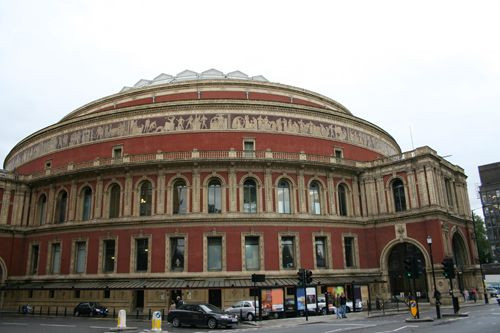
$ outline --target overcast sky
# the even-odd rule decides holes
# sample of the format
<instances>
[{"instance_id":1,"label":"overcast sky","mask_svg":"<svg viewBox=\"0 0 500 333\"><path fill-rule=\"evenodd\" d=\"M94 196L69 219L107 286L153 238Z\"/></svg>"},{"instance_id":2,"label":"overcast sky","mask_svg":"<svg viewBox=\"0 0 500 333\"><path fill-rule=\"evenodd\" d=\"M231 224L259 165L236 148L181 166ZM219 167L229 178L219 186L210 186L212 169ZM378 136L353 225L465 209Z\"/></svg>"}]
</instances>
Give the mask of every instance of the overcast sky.
<instances>
[{"instance_id":1,"label":"overcast sky","mask_svg":"<svg viewBox=\"0 0 500 333\"><path fill-rule=\"evenodd\" d=\"M249 75L263 75L270 81L293 85L323 94L343 104L355 115L382 127L394 137L404 152L426 144L466 171L472 209L480 206L476 191L480 182L477 166L500 161L500 2L496 1L256 1L147 1L50 1L0 0L0 158L2 162L15 144L30 134L57 121L73 110L93 100L118 92L123 86L135 84L140 78L151 79L162 73L174 75L188 68L198 72L213 68L226 72L240 70Z\"/></svg>"}]
</instances>

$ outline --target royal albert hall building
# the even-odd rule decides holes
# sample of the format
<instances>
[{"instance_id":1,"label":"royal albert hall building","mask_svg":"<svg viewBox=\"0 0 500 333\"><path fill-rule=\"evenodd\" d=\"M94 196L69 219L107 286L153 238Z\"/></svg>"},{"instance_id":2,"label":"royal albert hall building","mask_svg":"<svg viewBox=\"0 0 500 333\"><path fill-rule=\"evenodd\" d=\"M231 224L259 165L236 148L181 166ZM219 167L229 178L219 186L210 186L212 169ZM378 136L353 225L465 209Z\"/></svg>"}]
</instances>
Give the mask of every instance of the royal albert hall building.
<instances>
[{"instance_id":1,"label":"royal albert hall building","mask_svg":"<svg viewBox=\"0 0 500 333\"><path fill-rule=\"evenodd\" d=\"M450 301L441 263L444 257L454 257L458 276L453 282L453 291L476 288L483 295L464 170L446 161L427 146L403 153L392 136L376 125L359 118L335 100L301 88L269 82L262 76L249 76L237 70L226 74L213 69L200 73L184 71L175 76L164 74L122 89L119 93L93 101L68 114L60 121L27 137L10 150L0 174L0 308L15 309L22 305L74 307L80 301L96 301L113 308L135 311L168 307L173 297L180 296L188 302L202 301L225 307L236 301L253 298L251 274L265 274L265 282L257 282L259 296L273 294L273 310L297 295L297 269L304 268L313 271L312 287L319 294L346 291L348 298L364 302L409 292L410 282L404 278L404 259L408 256L422 259L426 272L415 282L422 298L432 300L431 247L437 284L445 303Z\"/></svg>"}]
</instances>

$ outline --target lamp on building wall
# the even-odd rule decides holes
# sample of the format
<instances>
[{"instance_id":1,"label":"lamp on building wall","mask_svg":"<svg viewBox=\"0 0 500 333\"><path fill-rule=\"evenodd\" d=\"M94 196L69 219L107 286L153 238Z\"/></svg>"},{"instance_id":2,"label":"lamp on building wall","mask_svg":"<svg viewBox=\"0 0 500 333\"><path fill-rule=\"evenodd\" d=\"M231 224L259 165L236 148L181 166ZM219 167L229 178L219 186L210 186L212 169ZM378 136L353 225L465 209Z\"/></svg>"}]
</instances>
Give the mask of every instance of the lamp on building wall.
<instances>
[{"instance_id":1,"label":"lamp on building wall","mask_svg":"<svg viewBox=\"0 0 500 333\"><path fill-rule=\"evenodd\" d=\"M435 275L433 258L432 249L432 238L431 236L427 236L427 243L429 247L430 256L431 262L432 275L433 279L434 295L435 300L436 312L437 319L441 319L440 306L440 294L438 290L437 291Z\"/></svg>"},{"instance_id":2,"label":"lamp on building wall","mask_svg":"<svg viewBox=\"0 0 500 333\"><path fill-rule=\"evenodd\" d=\"M485 304L489 303L488 299L488 295L484 281L485 277L483 273L482 264L479 256L478 237L477 238L476 223L473 211L480 209L491 205L487 205L479 208L473 209L471 211L474 233L475 242L478 258L482 283L483 285L484 296L484 300Z\"/></svg>"}]
</instances>

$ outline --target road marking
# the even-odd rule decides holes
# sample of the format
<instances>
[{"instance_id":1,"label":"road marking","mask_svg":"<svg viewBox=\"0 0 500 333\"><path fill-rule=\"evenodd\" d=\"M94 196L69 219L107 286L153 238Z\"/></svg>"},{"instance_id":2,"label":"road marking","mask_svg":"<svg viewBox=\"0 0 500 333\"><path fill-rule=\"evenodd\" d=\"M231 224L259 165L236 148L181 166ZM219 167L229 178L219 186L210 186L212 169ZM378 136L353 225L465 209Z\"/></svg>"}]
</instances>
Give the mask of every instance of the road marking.
<instances>
[{"instance_id":1,"label":"road marking","mask_svg":"<svg viewBox=\"0 0 500 333\"><path fill-rule=\"evenodd\" d=\"M14 325L23 326L27 326L29 325L25 323L21 323L7 322L2 322L3 325Z\"/></svg>"},{"instance_id":2,"label":"road marking","mask_svg":"<svg viewBox=\"0 0 500 333\"><path fill-rule=\"evenodd\" d=\"M324 332L325 333L330 333L337 332L342 330L344 329L341 328L337 329Z\"/></svg>"},{"instance_id":3,"label":"road marking","mask_svg":"<svg viewBox=\"0 0 500 333\"><path fill-rule=\"evenodd\" d=\"M74 328L77 326L75 325L71 325L55 324L40 324L40 326L55 327L70 327Z\"/></svg>"},{"instance_id":4,"label":"road marking","mask_svg":"<svg viewBox=\"0 0 500 333\"><path fill-rule=\"evenodd\" d=\"M397 328L393 330L389 331L375 332L378 333L385 333L396 332L406 328L416 328L419 326L413 325L405 325L405 326L398 328Z\"/></svg>"},{"instance_id":5,"label":"road marking","mask_svg":"<svg viewBox=\"0 0 500 333\"><path fill-rule=\"evenodd\" d=\"M110 327L94 326L89 326L89 328L96 329L110 329L114 327Z\"/></svg>"}]
</instances>

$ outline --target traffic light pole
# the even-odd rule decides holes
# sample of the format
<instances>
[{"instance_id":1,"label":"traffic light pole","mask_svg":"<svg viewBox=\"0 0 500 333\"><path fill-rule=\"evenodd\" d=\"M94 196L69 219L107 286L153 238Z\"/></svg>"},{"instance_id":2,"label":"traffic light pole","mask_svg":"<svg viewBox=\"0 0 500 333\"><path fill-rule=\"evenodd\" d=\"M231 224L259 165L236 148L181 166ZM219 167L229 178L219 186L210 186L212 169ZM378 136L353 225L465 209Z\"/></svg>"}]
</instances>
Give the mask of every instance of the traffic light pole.
<instances>
[{"instance_id":1,"label":"traffic light pole","mask_svg":"<svg viewBox=\"0 0 500 333\"><path fill-rule=\"evenodd\" d=\"M306 270L303 270L302 273L303 274L302 279L303 283L304 297L305 303L304 301L305 307L305 311L306 321L308 321L308 311L307 294L307 289L306 274Z\"/></svg>"},{"instance_id":2,"label":"traffic light pole","mask_svg":"<svg viewBox=\"0 0 500 333\"><path fill-rule=\"evenodd\" d=\"M437 291L435 274L433 258L432 249L432 237L431 239L429 235L427 241L428 242L430 253L431 263L433 282L434 290L434 294L436 311L436 315L437 319L441 319L440 304L439 306L440 301L439 296L439 292Z\"/></svg>"}]
</instances>

